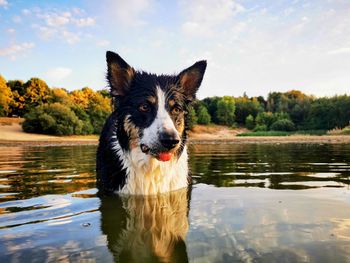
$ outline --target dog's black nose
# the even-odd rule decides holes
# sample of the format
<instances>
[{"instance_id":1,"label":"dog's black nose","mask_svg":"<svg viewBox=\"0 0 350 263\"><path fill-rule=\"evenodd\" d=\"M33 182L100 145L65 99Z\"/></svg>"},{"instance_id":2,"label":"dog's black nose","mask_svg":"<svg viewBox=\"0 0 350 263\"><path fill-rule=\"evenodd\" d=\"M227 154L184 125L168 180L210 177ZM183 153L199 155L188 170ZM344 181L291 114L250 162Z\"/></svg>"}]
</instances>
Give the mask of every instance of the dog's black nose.
<instances>
[{"instance_id":1,"label":"dog's black nose","mask_svg":"<svg viewBox=\"0 0 350 263\"><path fill-rule=\"evenodd\" d=\"M173 134L161 133L159 138L161 143L163 147L169 150L175 148L180 141L179 136L175 134Z\"/></svg>"}]
</instances>

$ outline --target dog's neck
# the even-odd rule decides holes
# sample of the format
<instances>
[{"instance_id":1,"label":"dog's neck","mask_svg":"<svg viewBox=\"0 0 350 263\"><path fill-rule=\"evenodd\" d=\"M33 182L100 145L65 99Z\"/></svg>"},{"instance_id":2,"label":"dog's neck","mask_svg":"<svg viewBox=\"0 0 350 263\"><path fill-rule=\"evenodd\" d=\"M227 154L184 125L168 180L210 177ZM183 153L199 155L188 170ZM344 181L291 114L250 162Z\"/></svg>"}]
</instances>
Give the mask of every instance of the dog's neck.
<instances>
[{"instance_id":1,"label":"dog's neck","mask_svg":"<svg viewBox=\"0 0 350 263\"><path fill-rule=\"evenodd\" d=\"M143 153L139 147L137 147L129 151L124 153L123 165L126 169L126 183L118 192L123 194L150 195L172 191L187 187L188 183L188 162L187 147L185 146L179 158L174 158L167 162L162 162L150 156Z\"/></svg>"}]
</instances>

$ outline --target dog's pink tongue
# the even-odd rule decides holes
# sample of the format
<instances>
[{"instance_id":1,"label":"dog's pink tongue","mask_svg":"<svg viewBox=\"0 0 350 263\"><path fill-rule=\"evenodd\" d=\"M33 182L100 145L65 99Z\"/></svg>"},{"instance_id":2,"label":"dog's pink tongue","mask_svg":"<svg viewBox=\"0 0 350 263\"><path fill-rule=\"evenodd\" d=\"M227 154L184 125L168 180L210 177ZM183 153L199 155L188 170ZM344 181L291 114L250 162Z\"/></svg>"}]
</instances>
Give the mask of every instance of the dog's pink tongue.
<instances>
[{"instance_id":1,"label":"dog's pink tongue","mask_svg":"<svg viewBox=\"0 0 350 263\"><path fill-rule=\"evenodd\" d=\"M160 152L158 156L159 160L165 162L170 160L172 156L171 157L171 153L165 152Z\"/></svg>"}]
</instances>

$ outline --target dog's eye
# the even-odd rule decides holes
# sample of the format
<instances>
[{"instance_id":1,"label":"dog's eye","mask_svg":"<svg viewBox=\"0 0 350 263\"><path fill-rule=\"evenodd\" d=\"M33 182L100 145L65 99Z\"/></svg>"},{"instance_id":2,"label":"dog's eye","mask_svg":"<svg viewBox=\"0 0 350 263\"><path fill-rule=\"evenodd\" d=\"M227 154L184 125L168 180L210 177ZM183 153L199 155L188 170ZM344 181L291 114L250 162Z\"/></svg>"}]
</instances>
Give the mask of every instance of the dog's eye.
<instances>
[{"instance_id":1,"label":"dog's eye","mask_svg":"<svg viewBox=\"0 0 350 263\"><path fill-rule=\"evenodd\" d=\"M144 112L145 113L150 111L150 108L149 104L145 103L143 104L141 104L138 109L139 109L140 112Z\"/></svg>"},{"instance_id":2,"label":"dog's eye","mask_svg":"<svg viewBox=\"0 0 350 263\"><path fill-rule=\"evenodd\" d=\"M172 110L172 114L178 114L182 111L181 110L179 107L175 106Z\"/></svg>"}]
</instances>

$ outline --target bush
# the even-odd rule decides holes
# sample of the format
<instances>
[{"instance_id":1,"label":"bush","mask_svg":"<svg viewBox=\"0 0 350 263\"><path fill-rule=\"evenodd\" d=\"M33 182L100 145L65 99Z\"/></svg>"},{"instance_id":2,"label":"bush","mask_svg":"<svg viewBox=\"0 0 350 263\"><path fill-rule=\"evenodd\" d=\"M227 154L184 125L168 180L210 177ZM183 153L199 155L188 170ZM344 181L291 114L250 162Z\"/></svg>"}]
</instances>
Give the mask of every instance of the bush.
<instances>
[{"instance_id":1,"label":"bush","mask_svg":"<svg viewBox=\"0 0 350 263\"><path fill-rule=\"evenodd\" d=\"M238 134L237 136L247 137L248 136L288 136L292 134L290 132L282 131L259 131L257 132L249 132Z\"/></svg>"},{"instance_id":2,"label":"bush","mask_svg":"<svg viewBox=\"0 0 350 263\"><path fill-rule=\"evenodd\" d=\"M269 128L272 123L276 121L275 116L272 112L261 112L257 115L256 120L256 125L259 126L263 126L263 125L267 127L267 129Z\"/></svg>"},{"instance_id":3,"label":"bush","mask_svg":"<svg viewBox=\"0 0 350 263\"><path fill-rule=\"evenodd\" d=\"M24 116L25 120L22 125L23 130L26 132L31 132L47 134L58 135L64 135L81 134L84 125L83 121L79 120L73 111L69 108L59 103L55 103L51 104L46 104L38 106L32 109Z\"/></svg>"},{"instance_id":4,"label":"bush","mask_svg":"<svg viewBox=\"0 0 350 263\"><path fill-rule=\"evenodd\" d=\"M256 125L253 131L255 132L266 131L268 130L267 126L265 125Z\"/></svg>"},{"instance_id":5,"label":"bush","mask_svg":"<svg viewBox=\"0 0 350 263\"><path fill-rule=\"evenodd\" d=\"M200 105L198 109L198 114L197 112L198 119L198 121L197 119L198 124L202 124L206 125L210 123L211 121L211 116L210 116L206 107L202 105Z\"/></svg>"},{"instance_id":6,"label":"bush","mask_svg":"<svg viewBox=\"0 0 350 263\"><path fill-rule=\"evenodd\" d=\"M196 113L193 107L191 106L189 106L188 111L186 118L186 122L187 126L188 129L192 130L195 124L196 125L197 123L197 119L198 121L196 114Z\"/></svg>"},{"instance_id":7,"label":"bush","mask_svg":"<svg viewBox=\"0 0 350 263\"><path fill-rule=\"evenodd\" d=\"M245 120L245 124L246 126L249 130L253 130L255 126L254 119L255 118L251 115L248 115Z\"/></svg>"},{"instance_id":8,"label":"bush","mask_svg":"<svg viewBox=\"0 0 350 263\"><path fill-rule=\"evenodd\" d=\"M276 131L293 131L295 130L295 126L293 122L291 120L287 119L281 119L279 120L278 120L271 125L270 129Z\"/></svg>"}]
</instances>

